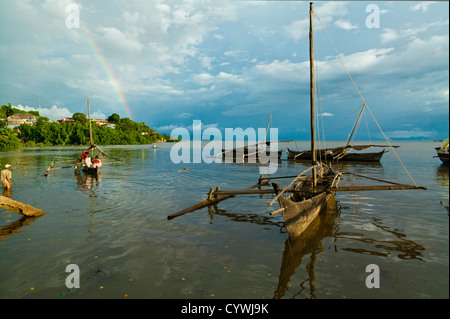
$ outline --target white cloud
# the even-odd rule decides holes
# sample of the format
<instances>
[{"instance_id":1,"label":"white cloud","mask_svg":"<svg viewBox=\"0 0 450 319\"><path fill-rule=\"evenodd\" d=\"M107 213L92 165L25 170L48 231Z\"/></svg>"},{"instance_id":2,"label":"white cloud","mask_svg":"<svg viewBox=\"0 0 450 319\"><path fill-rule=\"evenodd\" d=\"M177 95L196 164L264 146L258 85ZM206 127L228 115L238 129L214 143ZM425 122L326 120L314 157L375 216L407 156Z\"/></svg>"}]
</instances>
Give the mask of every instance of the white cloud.
<instances>
[{"instance_id":1,"label":"white cloud","mask_svg":"<svg viewBox=\"0 0 450 319\"><path fill-rule=\"evenodd\" d=\"M426 1L427 2L423 2L410 6L410 8L409 9L413 11L419 11L426 12L431 4L435 3L434 2Z\"/></svg>"},{"instance_id":2,"label":"white cloud","mask_svg":"<svg viewBox=\"0 0 450 319\"><path fill-rule=\"evenodd\" d=\"M65 7L74 0L46 0L42 1L16 1L6 4L0 1L0 56L4 77L0 78L0 94L6 103L18 104L24 101L45 101L47 105L55 105L54 114L49 106L40 112L45 116L56 114L60 117L80 111L74 102L87 96L95 97L94 110L107 110L108 115L115 112L119 114L129 107L134 117L162 124L188 120L202 114L202 120L222 125L222 110L231 116L259 114L281 107L287 110L305 96L309 79L306 41L299 43L308 36L309 23L306 3L287 1L283 2L184 0L133 0L111 6L106 0L91 1L81 0L81 30L69 29L65 26ZM315 10L338 48L346 65L360 88L368 93L373 86L393 92L405 92L405 103L427 106L436 110L448 109L448 23L448 9L448 3L387 3L390 19L381 22L382 29L375 30L362 27L367 14L364 10L365 5L354 2L320 2L315 5ZM334 57L322 57L321 52L326 41L318 21L314 21L318 34L316 43L322 94L340 98L346 93L338 89L346 75L331 48L325 53ZM341 30L356 31L361 40L347 38L348 33ZM340 115L333 109L334 116L326 119L332 121ZM421 85L436 90L418 90ZM403 15L408 8L417 12ZM322 89L331 87L331 92ZM407 86L412 92L404 91ZM397 15L402 19L393 19Z\"/></svg>"},{"instance_id":3,"label":"white cloud","mask_svg":"<svg viewBox=\"0 0 450 319\"><path fill-rule=\"evenodd\" d=\"M142 50L144 46L138 40L133 38L131 34L126 34L119 30L114 27L101 27L97 29L101 36L101 40L98 40L103 42L102 46L106 52L115 52L116 54L124 51L128 53L136 53Z\"/></svg>"},{"instance_id":4,"label":"white cloud","mask_svg":"<svg viewBox=\"0 0 450 319\"><path fill-rule=\"evenodd\" d=\"M434 34L438 28L449 25L449 19L441 21L434 21L430 23L417 24L412 27L407 27L396 30L389 28L385 28L380 36L382 43L394 42L400 39L406 39L410 41L414 40L421 34L423 34L432 29Z\"/></svg>"},{"instance_id":5,"label":"white cloud","mask_svg":"<svg viewBox=\"0 0 450 319\"><path fill-rule=\"evenodd\" d=\"M315 7L315 11L321 22L325 27L332 22L335 17L347 16L348 12L345 3L340 2L336 1L331 1ZM295 21L288 25L283 28L288 35L289 36L296 41L308 36L309 30L309 22L310 24L309 18L302 19ZM336 22L337 26L341 28L348 28L352 29L357 27L350 24L350 23L341 19ZM320 25L316 20L315 25ZM315 15L314 17L315 21L316 19Z\"/></svg>"},{"instance_id":6,"label":"white cloud","mask_svg":"<svg viewBox=\"0 0 450 319\"><path fill-rule=\"evenodd\" d=\"M91 115L91 118L94 119L105 119L108 117L105 114L100 111L95 111L97 112L93 112Z\"/></svg>"},{"instance_id":7,"label":"white cloud","mask_svg":"<svg viewBox=\"0 0 450 319\"><path fill-rule=\"evenodd\" d=\"M388 28L384 29L383 28L383 32L380 36L381 40L382 43L386 43L395 41L399 38L399 34L395 30Z\"/></svg>"},{"instance_id":8,"label":"white cloud","mask_svg":"<svg viewBox=\"0 0 450 319\"><path fill-rule=\"evenodd\" d=\"M224 52L224 56L229 57L239 57L245 55L245 52L241 50L231 50Z\"/></svg>"},{"instance_id":9,"label":"white cloud","mask_svg":"<svg viewBox=\"0 0 450 319\"><path fill-rule=\"evenodd\" d=\"M41 116L49 118L52 121L56 121L61 119L64 117L72 117L73 113L74 112L70 112L67 108L61 108L55 105L51 106L50 108L46 108L40 107L36 108L28 106L23 106L19 104L20 105L14 106L12 107L14 107L21 110L28 111L38 111ZM106 118L104 117L99 117L102 118Z\"/></svg>"},{"instance_id":10,"label":"white cloud","mask_svg":"<svg viewBox=\"0 0 450 319\"><path fill-rule=\"evenodd\" d=\"M61 119L65 117L68 118L72 117L73 112L64 107L59 107L54 105L49 108L39 106L38 108L28 106L28 105L24 106L20 104L16 106L12 106L20 110L27 111L38 111L41 116L49 118L52 121L56 121ZM107 117L103 112L99 111L94 111L96 112L91 113L91 119L106 119ZM77 111L76 113L81 111Z\"/></svg>"},{"instance_id":11,"label":"white cloud","mask_svg":"<svg viewBox=\"0 0 450 319\"><path fill-rule=\"evenodd\" d=\"M327 17L344 16L348 14L347 4L337 1L330 1L323 4L316 6L315 11L321 20L327 19Z\"/></svg>"},{"instance_id":12,"label":"white cloud","mask_svg":"<svg viewBox=\"0 0 450 319\"><path fill-rule=\"evenodd\" d=\"M293 22L289 25L284 27L285 32L292 38L296 41L300 40L302 38L307 36L309 31L309 19L301 19L303 20L298 20Z\"/></svg>"},{"instance_id":13,"label":"white cloud","mask_svg":"<svg viewBox=\"0 0 450 319\"><path fill-rule=\"evenodd\" d=\"M182 113L176 116L179 118L190 118L194 116L193 114L187 112L183 112L185 113Z\"/></svg>"},{"instance_id":14,"label":"white cloud","mask_svg":"<svg viewBox=\"0 0 450 319\"><path fill-rule=\"evenodd\" d=\"M196 123L193 122L193 124L188 126L180 124L172 124L156 127L156 131L164 133L171 131L177 128L184 128L191 132L194 130L193 129L205 131L208 128L218 128L218 124L216 123L212 124Z\"/></svg>"},{"instance_id":15,"label":"white cloud","mask_svg":"<svg viewBox=\"0 0 450 319\"><path fill-rule=\"evenodd\" d=\"M160 127L155 127L155 129L157 132L161 132L164 133L169 132L177 128L182 127L181 125L169 124L170 125L158 126Z\"/></svg>"},{"instance_id":16,"label":"white cloud","mask_svg":"<svg viewBox=\"0 0 450 319\"><path fill-rule=\"evenodd\" d=\"M354 25L353 25L347 20L340 19L335 22L335 24L336 26L342 29L347 30L358 29L358 27Z\"/></svg>"},{"instance_id":17,"label":"white cloud","mask_svg":"<svg viewBox=\"0 0 450 319\"><path fill-rule=\"evenodd\" d=\"M208 68L206 69L211 70L212 68L211 64L215 59L215 57L210 57L206 56L201 58L201 64L204 68Z\"/></svg>"}]
</instances>

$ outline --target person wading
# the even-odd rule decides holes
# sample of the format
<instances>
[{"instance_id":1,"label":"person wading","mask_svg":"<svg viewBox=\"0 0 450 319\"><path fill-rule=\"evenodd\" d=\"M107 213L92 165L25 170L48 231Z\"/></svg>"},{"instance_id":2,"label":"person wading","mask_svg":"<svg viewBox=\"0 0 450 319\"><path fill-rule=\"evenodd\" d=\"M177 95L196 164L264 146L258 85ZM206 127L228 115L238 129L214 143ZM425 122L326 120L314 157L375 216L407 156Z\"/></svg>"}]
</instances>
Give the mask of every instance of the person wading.
<instances>
[{"instance_id":1,"label":"person wading","mask_svg":"<svg viewBox=\"0 0 450 319\"><path fill-rule=\"evenodd\" d=\"M12 185L12 179L11 181L12 176L11 171L8 169L12 166L10 164L6 164L5 167L5 169L1 171L1 181L5 189L10 189Z\"/></svg>"}]
</instances>

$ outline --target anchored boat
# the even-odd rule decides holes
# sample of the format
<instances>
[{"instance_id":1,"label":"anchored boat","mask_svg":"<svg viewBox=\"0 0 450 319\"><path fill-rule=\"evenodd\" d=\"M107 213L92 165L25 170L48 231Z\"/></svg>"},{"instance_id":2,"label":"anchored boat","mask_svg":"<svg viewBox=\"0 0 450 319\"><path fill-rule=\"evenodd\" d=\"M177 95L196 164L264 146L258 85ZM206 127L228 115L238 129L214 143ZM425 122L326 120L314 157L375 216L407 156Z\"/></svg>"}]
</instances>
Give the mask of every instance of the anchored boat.
<instances>
[{"instance_id":1,"label":"anchored boat","mask_svg":"<svg viewBox=\"0 0 450 319\"><path fill-rule=\"evenodd\" d=\"M444 140L440 147L436 147L435 149L437 154L437 157L441 160L444 165L449 165L449 139L445 139L447 140Z\"/></svg>"}]
</instances>

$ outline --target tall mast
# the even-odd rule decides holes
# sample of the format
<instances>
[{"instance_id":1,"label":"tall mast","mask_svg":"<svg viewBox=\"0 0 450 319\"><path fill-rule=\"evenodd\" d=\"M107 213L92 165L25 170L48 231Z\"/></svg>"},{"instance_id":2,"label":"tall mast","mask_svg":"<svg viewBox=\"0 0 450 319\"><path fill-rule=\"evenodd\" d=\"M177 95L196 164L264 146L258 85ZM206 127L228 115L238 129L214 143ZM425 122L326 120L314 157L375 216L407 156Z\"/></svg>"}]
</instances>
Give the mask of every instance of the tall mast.
<instances>
[{"instance_id":1,"label":"tall mast","mask_svg":"<svg viewBox=\"0 0 450 319\"><path fill-rule=\"evenodd\" d=\"M89 98L87 98L88 114L89 123L90 137L90 145L92 146L94 145L93 140L92 128L91 121L90 109Z\"/></svg>"},{"instance_id":2,"label":"tall mast","mask_svg":"<svg viewBox=\"0 0 450 319\"><path fill-rule=\"evenodd\" d=\"M314 98L315 92L314 83L315 85L314 72L314 63L313 40L313 4L311 1L310 6L310 28L309 32L310 58L310 114L311 136L311 142L312 162L312 166L316 165L316 160L315 139L315 102ZM313 168L313 178L314 186L317 186L316 168Z\"/></svg>"}]
</instances>

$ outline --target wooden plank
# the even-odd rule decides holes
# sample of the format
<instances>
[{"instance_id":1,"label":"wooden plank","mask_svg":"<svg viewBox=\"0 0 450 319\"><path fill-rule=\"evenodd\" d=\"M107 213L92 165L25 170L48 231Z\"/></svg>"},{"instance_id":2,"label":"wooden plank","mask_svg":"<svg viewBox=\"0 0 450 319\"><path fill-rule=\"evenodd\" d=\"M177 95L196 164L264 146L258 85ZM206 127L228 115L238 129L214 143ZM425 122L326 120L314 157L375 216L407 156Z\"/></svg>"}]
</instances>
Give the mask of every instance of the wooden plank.
<instances>
[{"instance_id":1,"label":"wooden plank","mask_svg":"<svg viewBox=\"0 0 450 319\"><path fill-rule=\"evenodd\" d=\"M269 194L274 193L274 190L269 188L265 189L252 189L232 190L219 190L221 191L214 192L214 195L234 195L253 194Z\"/></svg>"},{"instance_id":2,"label":"wooden plank","mask_svg":"<svg viewBox=\"0 0 450 319\"><path fill-rule=\"evenodd\" d=\"M226 199L234 196L234 194L221 194L220 187L217 187L215 191L216 192L211 193L211 189L208 195L208 199L204 200L193 205L189 207L172 214L167 217L168 221L174 218L182 215L211 205L219 202ZM260 182L249 187L248 189L251 189L260 186Z\"/></svg>"},{"instance_id":3,"label":"wooden plank","mask_svg":"<svg viewBox=\"0 0 450 319\"><path fill-rule=\"evenodd\" d=\"M279 209L274 211L270 213L268 213L272 216L282 212L285 211L285 208L281 208Z\"/></svg>"},{"instance_id":4,"label":"wooden plank","mask_svg":"<svg viewBox=\"0 0 450 319\"><path fill-rule=\"evenodd\" d=\"M359 191L382 190L391 190L424 189L428 189L425 187L413 185L399 184L398 183L394 185L382 185L354 186L350 186L332 187L327 190L332 191ZM252 189L230 190L226 190L214 191L213 195L223 196L228 195L242 195L265 194L271 194L276 193L274 189ZM310 191L310 188L295 188L296 191ZM294 189L288 188L283 191L286 192L293 192Z\"/></svg>"},{"instance_id":5,"label":"wooden plank","mask_svg":"<svg viewBox=\"0 0 450 319\"><path fill-rule=\"evenodd\" d=\"M397 185L405 185L405 184L394 182L386 180L376 178L363 175L350 172L345 172L341 174L349 174L364 178L365 178L382 182Z\"/></svg>"},{"instance_id":6,"label":"wooden plank","mask_svg":"<svg viewBox=\"0 0 450 319\"><path fill-rule=\"evenodd\" d=\"M399 190L416 189L420 189L427 190L427 188L422 186L410 185L376 185L372 186L348 186L334 187L327 189L330 191L366 191L385 190Z\"/></svg>"},{"instance_id":7,"label":"wooden plank","mask_svg":"<svg viewBox=\"0 0 450 319\"><path fill-rule=\"evenodd\" d=\"M228 198L232 196L233 195L227 195L223 196L217 196L216 198L208 199L202 201L182 210L168 216L167 219L170 220L174 218L182 215L211 205L221 201Z\"/></svg>"}]
</instances>

